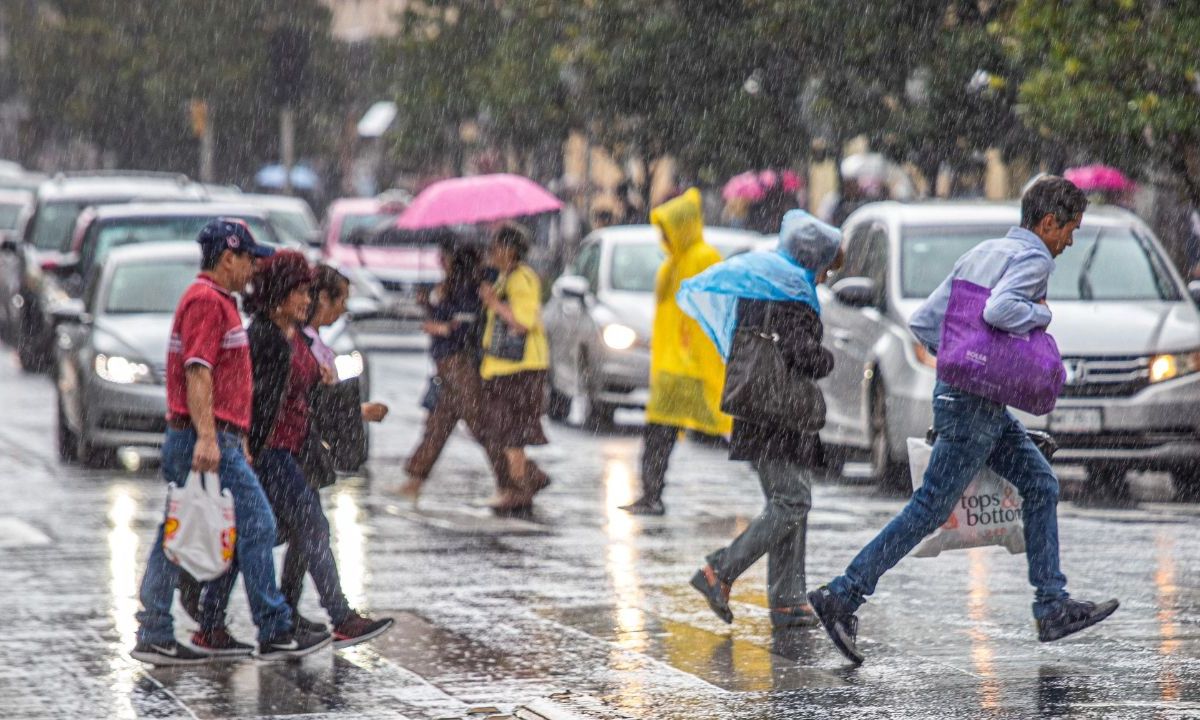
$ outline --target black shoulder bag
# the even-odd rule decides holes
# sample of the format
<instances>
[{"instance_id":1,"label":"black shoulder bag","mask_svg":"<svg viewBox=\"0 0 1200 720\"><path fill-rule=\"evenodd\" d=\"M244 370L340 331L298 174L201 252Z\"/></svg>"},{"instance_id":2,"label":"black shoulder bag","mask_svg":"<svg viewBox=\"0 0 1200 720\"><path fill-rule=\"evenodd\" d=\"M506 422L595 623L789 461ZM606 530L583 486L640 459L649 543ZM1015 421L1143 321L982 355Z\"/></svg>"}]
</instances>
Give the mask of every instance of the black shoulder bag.
<instances>
[{"instance_id":1,"label":"black shoulder bag","mask_svg":"<svg viewBox=\"0 0 1200 720\"><path fill-rule=\"evenodd\" d=\"M486 354L500 359L517 362L524 360L527 335L515 332L499 315L494 313L490 343L486 350ZM507 300L507 276L504 280L504 285L499 294L499 299L503 302Z\"/></svg>"},{"instance_id":2,"label":"black shoulder bag","mask_svg":"<svg viewBox=\"0 0 1200 720\"><path fill-rule=\"evenodd\" d=\"M814 432L825 426L826 404L816 381L796 375L779 346L780 337L772 325L773 303L768 303L763 327L739 327L734 334L731 353L726 365L726 378L721 400L721 411L748 422L806 432Z\"/></svg>"}]
</instances>

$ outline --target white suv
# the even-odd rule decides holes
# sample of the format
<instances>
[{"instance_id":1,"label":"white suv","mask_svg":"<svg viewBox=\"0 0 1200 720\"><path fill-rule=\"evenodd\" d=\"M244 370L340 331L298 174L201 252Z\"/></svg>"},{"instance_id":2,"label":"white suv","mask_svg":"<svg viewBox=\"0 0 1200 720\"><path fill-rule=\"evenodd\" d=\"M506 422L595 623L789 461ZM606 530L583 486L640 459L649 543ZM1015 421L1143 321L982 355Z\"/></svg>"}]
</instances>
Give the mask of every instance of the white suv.
<instances>
[{"instance_id":1,"label":"white suv","mask_svg":"<svg viewBox=\"0 0 1200 720\"><path fill-rule=\"evenodd\" d=\"M1119 484L1126 470L1164 470L1173 473L1177 490L1186 495L1200 491L1200 317L1193 297L1149 228L1137 216L1116 207L1089 207L1069 249L1059 258L1049 286L1048 303L1055 316L1049 330L1059 344L1068 378L1056 411L1042 418L1017 413L1028 428L1049 430L1061 446L1054 461L1086 466L1090 479L1108 485ZM828 405L828 421L822 437L830 445L869 451L873 478L882 484L907 485L905 438L924 435L932 420L931 398L937 361L918 344L906 326L912 313L950 272L956 259L979 242L1003 235L1020 220L1017 204L940 202L904 204L883 201L860 208L844 223L845 265L827 288L821 287L826 344L836 357L834 372L822 382Z\"/></svg>"}]
</instances>

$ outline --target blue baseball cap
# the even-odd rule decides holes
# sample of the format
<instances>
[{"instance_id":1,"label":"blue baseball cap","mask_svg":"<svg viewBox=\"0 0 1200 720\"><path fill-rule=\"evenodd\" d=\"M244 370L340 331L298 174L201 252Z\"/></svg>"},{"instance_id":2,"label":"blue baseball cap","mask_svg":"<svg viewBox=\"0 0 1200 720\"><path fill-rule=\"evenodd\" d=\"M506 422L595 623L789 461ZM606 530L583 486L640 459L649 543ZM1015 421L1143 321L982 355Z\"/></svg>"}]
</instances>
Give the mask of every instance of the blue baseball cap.
<instances>
[{"instance_id":1,"label":"blue baseball cap","mask_svg":"<svg viewBox=\"0 0 1200 720\"><path fill-rule=\"evenodd\" d=\"M257 257L267 257L273 254L274 249L256 242L246 221L235 218L219 218L209 222L200 230L197 240L206 256L211 256L226 250L247 254Z\"/></svg>"}]
</instances>

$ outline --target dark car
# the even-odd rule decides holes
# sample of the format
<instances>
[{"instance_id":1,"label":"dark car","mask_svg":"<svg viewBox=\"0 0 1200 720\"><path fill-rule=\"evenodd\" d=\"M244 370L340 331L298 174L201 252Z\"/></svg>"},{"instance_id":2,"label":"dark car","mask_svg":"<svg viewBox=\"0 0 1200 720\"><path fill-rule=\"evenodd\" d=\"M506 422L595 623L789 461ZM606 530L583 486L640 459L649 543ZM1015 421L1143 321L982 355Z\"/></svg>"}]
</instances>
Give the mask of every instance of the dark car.
<instances>
[{"instance_id":1,"label":"dark car","mask_svg":"<svg viewBox=\"0 0 1200 720\"><path fill-rule=\"evenodd\" d=\"M200 252L196 243L157 242L113 248L86 277L83 296L59 306L56 313L57 442L61 459L99 466L110 463L119 447L160 448L166 413L165 366L171 323L179 298L198 273ZM357 384L361 397L366 397L368 373L365 354L358 349L352 324L343 320L322 331L322 337L336 354L335 363L340 381ZM363 445L356 464L366 461L366 433L360 435ZM350 472L358 467L339 467Z\"/></svg>"},{"instance_id":2,"label":"dark car","mask_svg":"<svg viewBox=\"0 0 1200 720\"><path fill-rule=\"evenodd\" d=\"M155 242L192 242L205 223L219 217L237 217L245 220L257 239L268 245L301 248L298 244L281 242L263 210L243 204L199 202L138 202L90 207L81 212L67 250L58 254L56 265L45 271L34 303L43 313L35 324L43 334L26 336L26 341L39 349L38 363L43 365L53 357L54 317L56 309L69 299L80 297L87 277L112 249L125 245Z\"/></svg>"},{"instance_id":3,"label":"dark car","mask_svg":"<svg viewBox=\"0 0 1200 720\"><path fill-rule=\"evenodd\" d=\"M15 307L16 322L8 329L23 368L30 371L39 371L45 368L50 358L49 342L53 339L53 330L45 325L46 312L38 303L46 272L56 268L69 248L78 215L87 207L102 204L123 203L135 200L199 200L206 197L205 189L181 175L146 173L98 172L74 174L59 174L38 186L32 207L23 225L16 263L20 280L16 288L1 288L0 302Z\"/></svg>"},{"instance_id":4,"label":"dark car","mask_svg":"<svg viewBox=\"0 0 1200 720\"><path fill-rule=\"evenodd\" d=\"M17 292L21 283L20 227L33 203L33 192L28 190L12 189L0 189L0 300L0 338L11 342L19 314L19 305L9 301Z\"/></svg>"}]
</instances>

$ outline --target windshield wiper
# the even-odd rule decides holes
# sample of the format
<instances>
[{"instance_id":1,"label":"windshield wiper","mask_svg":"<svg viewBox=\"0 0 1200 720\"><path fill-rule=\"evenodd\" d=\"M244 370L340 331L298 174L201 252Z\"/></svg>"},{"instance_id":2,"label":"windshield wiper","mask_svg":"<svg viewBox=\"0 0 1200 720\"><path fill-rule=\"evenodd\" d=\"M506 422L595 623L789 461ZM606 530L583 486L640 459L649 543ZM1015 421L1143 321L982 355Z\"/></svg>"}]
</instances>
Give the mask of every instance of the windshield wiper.
<instances>
[{"instance_id":1,"label":"windshield wiper","mask_svg":"<svg viewBox=\"0 0 1200 720\"><path fill-rule=\"evenodd\" d=\"M1078 283L1078 291L1081 299L1086 301L1094 299L1094 290L1090 278L1090 271L1098 251L1103 235L1103 230L1097 236L1089 253L1081 268Z\"/></svg>"}]
</instances>

